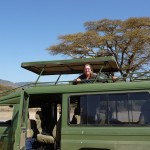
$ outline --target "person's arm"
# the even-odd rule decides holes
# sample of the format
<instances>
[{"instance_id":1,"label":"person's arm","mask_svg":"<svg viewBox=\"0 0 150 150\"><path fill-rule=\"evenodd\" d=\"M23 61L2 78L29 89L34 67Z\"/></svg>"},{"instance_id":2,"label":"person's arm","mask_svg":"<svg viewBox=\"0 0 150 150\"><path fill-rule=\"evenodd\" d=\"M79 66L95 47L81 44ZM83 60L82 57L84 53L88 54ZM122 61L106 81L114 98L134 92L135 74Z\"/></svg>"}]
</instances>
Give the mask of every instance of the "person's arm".
<instances>
[{"instance_id":1,"label":"person's arm","mask_svg":"<svg viewBox=\"0 0 150 150\"><path fill-rule=\"evenodd\" d=\"M118 78L116 76L112 76L112 81L115 82L116 82Z\"/></svg>"},{"instance_id":2,"label":"person's arm","mask_svg":"<svg viewBox=\"0 0 150 150\"><path fill-rule=\"evenodd\" d=\"M73 81L73 85L75 85L81 82L81 80L82 79L78 78L74 80Z\"/></svg>"},{"instance_id":3,"label":"person's arm","mask_svg":"<svg viewBox=\"0 0 150 150\"><path fill-rule=\"evenodd\" d=\"M78 78L73 81L73 85L75 85L82 82L83 76L85 75L80 75Z\"/></svg>"}]
</instances>

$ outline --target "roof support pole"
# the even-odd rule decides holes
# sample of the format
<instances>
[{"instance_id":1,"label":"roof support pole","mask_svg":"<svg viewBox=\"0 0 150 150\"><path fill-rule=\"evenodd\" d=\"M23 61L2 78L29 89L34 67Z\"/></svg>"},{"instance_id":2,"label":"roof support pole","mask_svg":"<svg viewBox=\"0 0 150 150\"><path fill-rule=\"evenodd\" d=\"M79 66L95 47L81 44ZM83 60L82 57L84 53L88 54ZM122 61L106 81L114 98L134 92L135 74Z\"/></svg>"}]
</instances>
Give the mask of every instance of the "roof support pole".
<instances>
[{"instance_id":1,"label":"roof support pole","mask_svg":"<svg viewBox=\"0 0 150 150\"><path fill-rule=\"evenodd\" d=\"M35 83L35 87L37 83L44 70L45 69L45 65L44 68L43 67Z\"/></svg>"},{"instance_id":2,"label":"roof support pole","mask_svg":"<svg viewBox=\"0 0 150 150\"><path fill-rule=\"evenodd\" d=\"M94 79L94 84L96 82L102 71L103 67L102 65L99 71L95 80Z\"/></svg>"},{"instance_id":3,"label":"roof support pole","mask_svg":"<svg viewBox=\"0 0 150 150\"><path fill-rule=\"evenodd\" d=\"M60 74L55 83L55 85L56 85L60 78L61 74Z\"/></svg>"}]
</instances>

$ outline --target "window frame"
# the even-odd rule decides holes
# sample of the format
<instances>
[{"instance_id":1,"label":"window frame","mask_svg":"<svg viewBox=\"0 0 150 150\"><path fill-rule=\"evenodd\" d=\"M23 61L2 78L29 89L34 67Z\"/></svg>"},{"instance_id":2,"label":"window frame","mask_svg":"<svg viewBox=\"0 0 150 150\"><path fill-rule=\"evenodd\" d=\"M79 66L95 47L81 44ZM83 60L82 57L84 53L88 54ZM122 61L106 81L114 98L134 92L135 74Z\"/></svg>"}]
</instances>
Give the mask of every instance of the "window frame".
<instances>
[{"instance_id":1,"label":"window frame","mask_svg":"<svg viewBox=\"0 0 150 150\"><path fill-rule=\"evenodd\" d=\"M133 127L146 126L150 126L150 124L130 124L132 123L126 124L102 124L104 125L96 124L71 124L70 121L71 120L70 115L70 98L73 96L82 96L97 95L106 95L107 99L107 103L109 103L109 98L108 100L109 95L114 94L124 94L128 97L127 102L129 106L129 101L132 101L130 100L129 99L129 94L142 93L148 93L150 96L150 92L148 91L143 90L141 91L129 91L117 92L119 91L111 92L106 92L102 93L98 92L92 93L79 93L73 94L75 93L69 94L68 99L68 123L69 126L87 126L85 127L90 126L91 128L91 126L95 127L93 126L99 126L110 127L114 126L115 128L115 126L120 127L130 127L135 126Z\"/></svg>"}]
</instances>

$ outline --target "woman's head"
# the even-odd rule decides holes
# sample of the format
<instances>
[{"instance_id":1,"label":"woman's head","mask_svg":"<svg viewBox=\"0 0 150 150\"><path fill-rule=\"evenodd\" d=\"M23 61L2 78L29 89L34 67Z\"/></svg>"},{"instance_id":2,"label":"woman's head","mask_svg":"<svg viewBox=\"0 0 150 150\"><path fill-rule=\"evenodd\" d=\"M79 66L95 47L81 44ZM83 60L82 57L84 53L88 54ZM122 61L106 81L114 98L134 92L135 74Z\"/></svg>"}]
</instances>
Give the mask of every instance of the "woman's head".
<instances>
[{"instance_id":1,"label":"woman's head","mask_svg":"<svg viewBox=\"0 0 150 150\"><path fill-rule=\"evenodd\" d=\"M84 74L87 76L91 76L91 75L93 72L90 64L86 64L84 67Z\"/></svg>"}]
</instances>

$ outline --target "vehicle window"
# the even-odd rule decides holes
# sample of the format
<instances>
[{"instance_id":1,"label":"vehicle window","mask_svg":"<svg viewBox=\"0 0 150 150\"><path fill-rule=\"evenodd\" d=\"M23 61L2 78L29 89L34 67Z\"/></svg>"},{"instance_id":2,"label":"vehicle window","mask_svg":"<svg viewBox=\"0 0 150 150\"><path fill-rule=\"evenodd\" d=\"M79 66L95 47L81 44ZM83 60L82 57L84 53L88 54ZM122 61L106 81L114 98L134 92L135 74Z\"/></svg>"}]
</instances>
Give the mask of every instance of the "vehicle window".
<instances>
[{"instance_id":1,"label":"vehicle window","mask_svg":"<svg viewBox=\"0 0 150 150\"><path fill-rule=\"evenodd\" d=\"M146 124L150 124L150 113L150 97L149 93L143 92L139 93L135 93L107 94L84 95L76 96L71 96L69 100L69 108L70 106L69 118L70 124L90 125L94 124L95 125L133 125Z\"/></svg>"},{"instance_id":2,"label":"vehicle window","mask_svg":"<svg viewBox=\"0 0 150 150\"><path fill-rule=\"evenodd\" d=\"M37 108L29 108L28 113L29 111L29 119L35 120L35 115L37 111L41 111L41 108L39 107L35 107Z\"/></svg>"},{"instance_id":3,"label":"vehicle window","mask_svg":"<svg viewBox=\"0 0 150 150\"><path fill-rule=\"evenodd\" d=\"M9 106L4 105L6 106L0 106L0 125L7 125L11 124L12 117L13 113L13 106L7 105Z\"/></svg>"}]
</instances>

